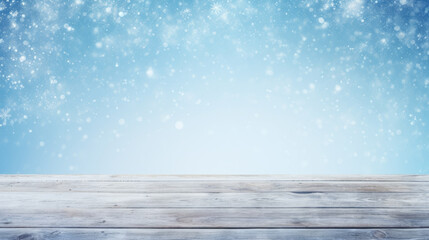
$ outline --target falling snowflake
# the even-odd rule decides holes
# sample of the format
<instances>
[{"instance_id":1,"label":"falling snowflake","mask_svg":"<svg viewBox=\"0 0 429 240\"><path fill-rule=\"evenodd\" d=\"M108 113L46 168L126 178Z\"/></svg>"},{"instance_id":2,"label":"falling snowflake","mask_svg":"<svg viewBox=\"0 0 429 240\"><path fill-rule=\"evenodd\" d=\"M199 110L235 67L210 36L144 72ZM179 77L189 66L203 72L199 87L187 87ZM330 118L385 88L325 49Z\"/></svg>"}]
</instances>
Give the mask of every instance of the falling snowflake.
<instances>
[{"instance_id":1,"label":"falling snowflake","mask_svg":"<svg viewBox=\"0 0 429 240\"><path fill-rule=\"evenodd\" d=\"M344 13L345 17L350 18L357 17L361 16L363 10L364 4L364 0L351 0L347 2L345 6L345 11Z\"/></svg>"},{"instance_id":2,"label":"falling snowflake","mask_svg":"<svg viewBox=\"0 0 429 240\"><path fill-rule=\"evenodd\" d=\"M182 130L184 126L184 125L182 121L177 121L175 124L175 128L178 130Z\"/></svg>"},{"instance_id":3,"label":"falling snowflake","mask_svg":"<svg viewBox=\"0 0 429 240\"><path fill-rule=\"evenodd\" d=\"M7 124L7 120L11 117L10 112L10 110L11 109L8 108L0 110L0 127L3 126L5 126Z\"/></svg>"},{"instance_id":4,"label":"falling snowflake","mask_svg":"<svg viewBox=\"0 0 429 240\"><path fill-rule=\"evenodd\" d=\"M190 9L188 8L184 9L181 13L182 17L185 18L190 18L192 15L192 13Z\"/></svg>"},{"instance_id":5,"label":"falling snowflake","mask_svg":"<svg viewBox=\"0 0 429 240\"><path fill-rule=\"evenodd\" d=\"M216 15L220 15L223 12L222 5L218 3L213 3L215 4L212 4L211 8L211 12Z\"/></svg>"}]
</instances>

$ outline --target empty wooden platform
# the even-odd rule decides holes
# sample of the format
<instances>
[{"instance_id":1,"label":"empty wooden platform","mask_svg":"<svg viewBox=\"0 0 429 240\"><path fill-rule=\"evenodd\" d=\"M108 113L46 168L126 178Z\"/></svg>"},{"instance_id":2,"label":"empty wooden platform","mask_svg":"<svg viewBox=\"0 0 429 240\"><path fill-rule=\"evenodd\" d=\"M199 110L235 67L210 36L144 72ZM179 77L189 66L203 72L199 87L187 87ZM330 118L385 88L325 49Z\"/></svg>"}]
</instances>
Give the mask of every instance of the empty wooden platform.
<instances>
[{"instance_id":1,"label":"empty wooden platform","mask_svg":"<svg viewBox=\"0 0 429 240\"><path fill-rule=\"evenodd\" d=\"M155 239L159 240L184 239L215 239L219 240L238 239L399 239L429 239L429 175L345 176L293 176L285 175L203 176L93 175L0 175L0 239L38 240L43 239L53 240L92 239Z\"/></svg>"}]
</instances>

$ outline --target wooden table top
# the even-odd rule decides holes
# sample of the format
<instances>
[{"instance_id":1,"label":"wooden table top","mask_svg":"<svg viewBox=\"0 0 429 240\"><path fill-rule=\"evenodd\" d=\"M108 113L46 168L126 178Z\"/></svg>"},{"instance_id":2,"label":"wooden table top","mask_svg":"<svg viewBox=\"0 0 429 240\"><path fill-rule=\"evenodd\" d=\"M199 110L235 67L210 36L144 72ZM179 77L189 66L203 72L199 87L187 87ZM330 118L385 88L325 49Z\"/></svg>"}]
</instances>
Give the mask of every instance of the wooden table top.
<instances>
[{"instance_id":1,"label":"wooden table top","mask_svg":"<svg viewBox=\"0 0 429 240\"><path fill-rule=\"evenodd\" d=\"M80 239L161 239L309 239L429 239L429 175L239 175L0 175L0 239L18 239L22 240L39 239L57 240Z\"/></svg>"}]
</instances>

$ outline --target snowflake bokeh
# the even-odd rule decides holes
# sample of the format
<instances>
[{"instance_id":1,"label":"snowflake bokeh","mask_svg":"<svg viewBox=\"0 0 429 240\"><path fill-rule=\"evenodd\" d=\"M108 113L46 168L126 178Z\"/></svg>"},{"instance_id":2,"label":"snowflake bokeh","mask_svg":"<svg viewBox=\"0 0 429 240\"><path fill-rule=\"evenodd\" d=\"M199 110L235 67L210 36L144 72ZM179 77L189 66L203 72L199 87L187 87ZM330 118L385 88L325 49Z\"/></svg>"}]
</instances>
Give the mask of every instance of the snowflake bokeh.
<instances>
[{"instance_id":1,"label":"snowflake bokeh","mask_svg":"<svg viewBox=\"0 0 429 240\"><path fill-rule=\"evenodd\" d=\"M360 0L256 1L234 0L200 1L113 1L85 0L63 1L41 0L2 0L0 4L0 173L217 173L222 174L245 173L429 173L429 69L429 2L424 0Z\"/></svg>"}]
</instances>

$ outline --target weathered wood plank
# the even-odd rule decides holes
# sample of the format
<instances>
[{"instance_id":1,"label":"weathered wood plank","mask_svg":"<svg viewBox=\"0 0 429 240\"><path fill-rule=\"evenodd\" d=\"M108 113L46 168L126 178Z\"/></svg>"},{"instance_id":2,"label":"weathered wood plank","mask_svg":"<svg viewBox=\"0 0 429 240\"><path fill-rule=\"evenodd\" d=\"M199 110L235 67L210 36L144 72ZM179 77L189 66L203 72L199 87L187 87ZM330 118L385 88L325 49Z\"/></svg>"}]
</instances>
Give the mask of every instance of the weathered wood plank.
<instances>
[{"instance_id":1,"label":"weathered wood plank","mask_svg":"<svg viewBox=\"0 0 429 240\"><path fill-rule=\"evenodd\" d=\"M19 181L19 182L28 181L55 181L59 180L64 181L105 181L109 182L120 181L134 182L145 181L207 181L211 180L234 181L244 181L249 180L254 181L258 180L263 181L269 180L284 181L356 181L401 182L429 182L429 175L42 175L32 174L20 175L4 174L0 176L0 182Z\"/></svg>"},{"instance_id":2,"label":"weathered wood plank","mask_svg":"<svg viewBox=\"0 0 429 240\"><path fill-rule=\"evenodd\" d=\"M23 209L18 208L12 209L0 209L0 228L36 227L53 227L68 228L72 227L81 228L85 227L94 228L396 228L429 228L429 208L421 209L397 209L333 208L250 208L245 210L237 208L166 208L158 209L154 208L144 209L116 209L112 208L98 209L45 209L36 207Z\"/></svg>"},{"instance_id":3,"label":"weathered wood plank","mask_svg":"<svg viewBox=\"0 0 429 240\"><path fill-rule=\"evenodd\" d=\"M81 192L98 192L151 193L189 193L222 192L228 193L237 192L259 192L263 193L270 192L295 192L299 193L318 192L381 192L414 193L429 193L429 182L387 182L331 181L324 182L310 181L276 181L272 180L266 181L226 181L222 180L214 181L166 181L112 182L72 181L59 181L30 181L18 182L6 181L0 182L0 192L64 192L68 191Z\"/></svg>"},{"instance_id":4,"label":"weathered wood plank","mask_svg":"<svg viewBox=\"0 0 429 240\"><path fill-rule=\"evenodd\" d=\"M53 229L0 229L0 238L6 240L95 240L108 239L114 240L118 239L135 240L186 240L190 239L199 240L247 240L251 239L266 240L318 240L331 240L346 239L351 240L374 239L407 240L427 240L429 235L429 229L199 229L195 230L191 229L94 229L67 229L55 228Z\"/></svg>"},{"instance_id":5,"label":"weathered wood plank","mask_svg":"<svg viewBox=\"0 0 429 240\"><path fill-rule=\"evenodd\" d=\"M56 193L48 192L11 192L7 193L1 193L0 204L0 209L28 208L33 208L36 206L41 209L56 208L56 209L67 208L173 208L280 208L327 208L331 207L342 208L424 208L429 207L429 193L322 193L292 193L288 192L266 193L98 193L76 192L60 192Z\"/></svg>"},{"instance_id":6,"label":"weathered wood plank","mask_svg":"<svg viewBox=\"0 0 429 240\"><path fill-rule=\"evenodd\" d=\"M424 176L370 176L360 177L329 176L315 177L309 176L300 178L296 176L248 176L244 175L230 176L149 176L93 175L89 176L71 175L64 176L56 175L8 176L0 175L0 239L166 239L384 239L429 239L429 183Z\"/></svg>"}]
</instances>

